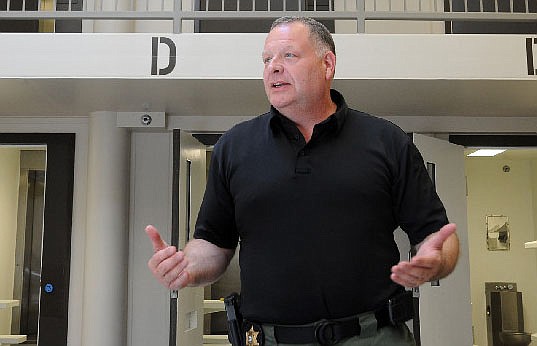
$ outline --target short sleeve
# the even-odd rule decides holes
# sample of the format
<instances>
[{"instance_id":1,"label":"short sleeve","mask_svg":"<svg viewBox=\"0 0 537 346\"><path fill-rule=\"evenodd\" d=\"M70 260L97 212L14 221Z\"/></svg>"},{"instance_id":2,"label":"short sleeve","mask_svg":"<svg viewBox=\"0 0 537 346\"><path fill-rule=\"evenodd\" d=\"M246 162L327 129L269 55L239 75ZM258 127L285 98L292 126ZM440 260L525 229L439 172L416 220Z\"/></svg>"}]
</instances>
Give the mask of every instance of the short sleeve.
<instances>
[{"instance_id":1,"label":"short sleeve","mask_svg":"<svg viewBox=\"0 0 537 346\"><path fill-rule=\"evenodd\" d=\"M437 231L443 226L448 223L448 220L444 206L435 190L435 188L425 166L422 156L412 141L408 138L399 152L396 166L397 170L393 185L394 207L395 215L399 225L408 235L412 245L416 245L425 239L428 235Z\"/></svg>"},{"instance_id":2,"label":"short sleeve","mask_svg":"<svg viewBox=\"0 0 537 346\"><path fill-rule=\"evenodd\" d=\"M206 189L195 227L194 238L206 240L221 248L236 249L239 238L235 221L235 210L233 200L229 190L229 184L228 180L229 172L229 162L225 159L224 150L225 145L221 144L220 140L215 146L210 164Z\"/></svg>"}]
</instances>

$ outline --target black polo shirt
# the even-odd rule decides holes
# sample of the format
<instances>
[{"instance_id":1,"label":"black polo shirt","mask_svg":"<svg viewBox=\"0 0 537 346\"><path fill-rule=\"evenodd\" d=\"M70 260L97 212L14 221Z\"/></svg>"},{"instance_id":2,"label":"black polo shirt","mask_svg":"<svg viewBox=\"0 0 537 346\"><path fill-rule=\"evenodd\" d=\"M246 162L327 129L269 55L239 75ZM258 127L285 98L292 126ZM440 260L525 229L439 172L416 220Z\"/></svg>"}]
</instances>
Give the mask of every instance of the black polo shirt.
<instances>
[{"instance_id":1,"label":"black polo shirt","mask_svg":"<svg viewBox=\"0 0 537 346\"><path fill-rule=\"evenodd\" d=\"M245 318L256 322L287 324L309 323L317 320L344 317L371 310L383 302L399 288L390 278L390 269L400 258L393 234L398 225L409 235L411 243L416 244L448 222L444 208L433 187L420 154L406 133L388 121L348 108L342 96L333 89L332 98L337 105L337 111L323 122L315 126L311 140L307 144L293 122L271 108L270 112L235 126L221 137L214 149L206 190L196 226L195 237L204 239L224 248L235 248L240 239L239 263L241 268L242 310Z\"/></svg>"}]
</instances>

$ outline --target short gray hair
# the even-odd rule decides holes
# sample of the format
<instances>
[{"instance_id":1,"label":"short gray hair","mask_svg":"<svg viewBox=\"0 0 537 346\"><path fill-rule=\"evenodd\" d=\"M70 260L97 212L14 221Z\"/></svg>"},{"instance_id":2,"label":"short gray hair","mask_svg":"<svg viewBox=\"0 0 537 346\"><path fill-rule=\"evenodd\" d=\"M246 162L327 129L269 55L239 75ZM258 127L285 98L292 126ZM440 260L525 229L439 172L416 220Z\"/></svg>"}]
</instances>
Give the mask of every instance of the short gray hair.
<instances>
[{"instance_id":1,"label":"short gray hair","mask_svg":"<svg viewBox=\"0 0 537 346\"><path fill-rule=\"evenodd\" d=\"M294 23L301 23L307 27L309 31L310 35L314 42L319 53L322 54L326 51L330 51L336 54L335 49L335 44L333 40L332 36L330 32L326 27L326 26L312 18L308 17L295 17L287 16L276 19L272 24L270 31L279 26Z\"/></svg>"}]
</instances>

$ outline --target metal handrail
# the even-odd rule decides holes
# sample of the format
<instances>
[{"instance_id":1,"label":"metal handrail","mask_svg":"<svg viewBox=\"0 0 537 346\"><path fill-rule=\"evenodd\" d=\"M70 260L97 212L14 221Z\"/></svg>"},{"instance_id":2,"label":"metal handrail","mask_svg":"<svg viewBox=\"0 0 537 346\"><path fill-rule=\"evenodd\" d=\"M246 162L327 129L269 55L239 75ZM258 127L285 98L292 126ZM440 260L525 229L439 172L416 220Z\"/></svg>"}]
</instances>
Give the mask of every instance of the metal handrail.
<instances>
[{"instance_id":1,"label":"metal handrail","mask_svg":"<svg viewBox=\"0 0 537 346\"><path fill-rule=\"evenodd\" d=\"M135 10L134 0L129 0L131 10L118 10L118 0L98 0L93 9L89 9L86 0L78 0L83 2L82 8L74 8L71 4L73 0L65 0L66 10L55 9L59 0L52 0L52 10L43 10L42 3L47 0L38 0L37 9L29 9L26 4L26 0L22 0L22 10L16 10L10 9L10 3L13 4L14 0L7 0L7 9L0 9L0 19L15 19L19 20L42 19L115 20L164 20L173 21L174 32L179 33L183 20L264 19L277 18L284 15L309 16L319 19L344 20L355 20L357 24L357 32L365 32L365 21L372 20L427 21L487 21L510 22L537 22L537 0L524 0L524 12L514 12L514 0L503 0L509 2L510 12L500 12L498 2L502 0L493 0L495 11L486 11L485 1L490 6L490 0L452 0L440 7L437 0L414 0L414 9L410 5L411 0L355 0L350 4L343 0L341 5L342 9L336 9L332 0L313 0L309 7L314 10L302 10L303 0L293 3L299 10L284 10L290 7L291 0L281 0L283 5L282 10L274 10L273 0L264 0L263 5L268 9L259 11L255 0L236 0L235 10L225 9L224 0L197 0L205 3L202 10L200 4L191 3L190 8L184 9L184 0L172 0L172 4L166 8L165 0L145 0L145 4ZM479 11L470 11L468 1L479 1L478 5ZM114 10L103 9L103 1L112 1ZM250 1L252 10L239 10L246 1ZM160 5L155 11L149 7L150 1L158 1ZM209 3L220 3L220 10L210 10ZM324 1L323 6L327 6L328 10L316 10L320 1ZM454 1L465 6L459 10L454 10ZM378 4L382 1L386 10ZM395 8L402 3L400 10Z\"/></svg>"}]
</instances>

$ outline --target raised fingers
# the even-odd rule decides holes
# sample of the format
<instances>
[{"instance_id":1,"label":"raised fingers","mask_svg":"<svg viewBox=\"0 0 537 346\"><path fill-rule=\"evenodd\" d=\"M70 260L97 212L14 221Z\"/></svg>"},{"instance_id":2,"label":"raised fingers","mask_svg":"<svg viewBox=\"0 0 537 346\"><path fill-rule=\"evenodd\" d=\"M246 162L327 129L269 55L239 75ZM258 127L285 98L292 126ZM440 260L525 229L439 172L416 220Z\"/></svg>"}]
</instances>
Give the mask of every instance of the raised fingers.
<instances>
[{"instance_id":1,"label":"raised fingers","mask_svg":"<svg viewBox=\"0 0 537 346\"><path fill-rule=\"evenodd\" d=\"M145 231L152 243L153 248L154 252L156 252L165 248L169 246L168 245L165 241L163 241L158 231L154 226L150 225L146 226Z\"/></svg>"},{"instance_id":2,"label":"raised fingers","mask_svg":"<svg viewBox=\"0 0 537 346\"><path fill-rule=\"evenodd\" d=\"M166 287L172 289L177 289L183 287L172 287L174 282L182 275L188 263L185 258L184 253L180 251L176 251L175 247L167 247L159 251L152 256L148 263L149 268L157 280Z\"/></svg>"}]
</instances>

